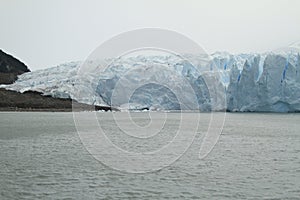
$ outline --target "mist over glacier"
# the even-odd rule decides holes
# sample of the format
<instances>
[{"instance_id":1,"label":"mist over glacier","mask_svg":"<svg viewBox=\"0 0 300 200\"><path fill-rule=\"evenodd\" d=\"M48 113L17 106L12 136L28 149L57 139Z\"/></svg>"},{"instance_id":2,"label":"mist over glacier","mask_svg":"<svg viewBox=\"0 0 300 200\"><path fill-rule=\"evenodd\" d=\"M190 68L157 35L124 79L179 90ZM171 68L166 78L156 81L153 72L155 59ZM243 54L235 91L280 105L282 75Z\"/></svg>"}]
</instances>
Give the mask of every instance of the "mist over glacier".
<instances>
[{"instance_id":1,"label":"mist over glacier","mask_svg":"<svg viewBox=\"0 0 300 200\"><path fill-rule=\"evenodd\" d=\"M127 110L198 110L202 111L221 110L247 112L300 112L300 66L299 45L293 44L292 46L268 53L231 54L226 52L217 52L206 57L199 55L186 55L184 60L178 56L162 55L140 55L123 58L107 59L108 66L103 72L96 68L89 73L82 75L78 71L83 62L73 62L42 70L22 74L14 84L0 86L7 89L21 92L30 91L36 91L59 98L71 98L83 103L98 105L108 105ZM223 103L218 100L224 98Z\"/></svg>"}]
</instances>

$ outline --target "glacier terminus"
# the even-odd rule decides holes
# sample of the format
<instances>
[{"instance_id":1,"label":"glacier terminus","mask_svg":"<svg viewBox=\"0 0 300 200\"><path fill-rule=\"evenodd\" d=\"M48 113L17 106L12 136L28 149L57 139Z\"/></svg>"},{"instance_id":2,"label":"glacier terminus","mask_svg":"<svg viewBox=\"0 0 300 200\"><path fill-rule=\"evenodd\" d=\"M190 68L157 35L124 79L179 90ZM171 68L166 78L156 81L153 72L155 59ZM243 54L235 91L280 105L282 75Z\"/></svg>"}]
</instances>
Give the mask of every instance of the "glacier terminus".
<instances>
[{"instance_id":1,"label":"glacier terminus","mask_svg":"<svg viewBox=\"0 0 300 200\"><path fill-rule=\"evenodd\" d=\"M200 55L187 55L182 59L175 55L138 55L119 58L107 58L106 62L111 64L103 71L99 71L95 68L91 74L79 75L78 71L83 62L73 62L46 69L26 73L19 76L17 81L10 85L1 85L2 88L21 92L30 91L35 91L58 98L71 98L83 103L95 105L106 105L118 107L122 110L181 110L219 111L242 112L300 112L300 64L299 45L295 44L273 52L241 54L232 54L225 52L216 52L204 58ZM216 80L219 94L212 94L208 80ZM219 96L224 96L225 104L213 99ZM180 93L184 98L178 97Z\"/></svg>"}]
</instances>

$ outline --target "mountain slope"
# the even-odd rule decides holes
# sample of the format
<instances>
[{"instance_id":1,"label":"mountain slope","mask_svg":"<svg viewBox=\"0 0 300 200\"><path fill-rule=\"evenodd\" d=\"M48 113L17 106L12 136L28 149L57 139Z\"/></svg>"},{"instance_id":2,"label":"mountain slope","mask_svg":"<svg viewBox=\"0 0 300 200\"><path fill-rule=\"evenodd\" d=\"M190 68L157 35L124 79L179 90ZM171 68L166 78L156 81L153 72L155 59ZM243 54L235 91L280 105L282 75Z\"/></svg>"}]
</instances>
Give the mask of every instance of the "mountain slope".
<instances>
[{"instance_id":1,"label":"mountain slope","mask_svg":"<svg viewBox=\"0 0 300 200\"><path fill-rule=\"evenodd\" d=\"M8 54L7 54L0 49L0 84L10 84L17 80L17 76L26 72L30 72L30 71L26 65L17 59L12 56Z\"/></svg>"}]
</instances>

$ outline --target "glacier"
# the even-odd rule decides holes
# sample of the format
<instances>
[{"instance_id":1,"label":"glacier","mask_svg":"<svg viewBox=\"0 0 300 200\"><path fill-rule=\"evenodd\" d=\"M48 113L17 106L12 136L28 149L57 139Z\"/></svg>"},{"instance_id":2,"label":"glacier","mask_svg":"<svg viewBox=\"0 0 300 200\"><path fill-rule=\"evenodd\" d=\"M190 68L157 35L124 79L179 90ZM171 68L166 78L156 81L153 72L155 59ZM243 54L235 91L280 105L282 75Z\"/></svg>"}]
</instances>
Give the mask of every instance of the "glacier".
<instances>
[{"instance_id":1,"label":"glacier","mask_svg":"<svg viewBox=\"0 0 300 200\"><path fill-rule=\"evenodd\" d=\"M95 67L88 73L78 73L84 62L73 62L42 70L25 73L19 76L17 81L10 85L1 85L0 87L21 92L30 91L37 91L45 95L50 95L57 98L71 98L80 102L95 105L107 105L117 107L123 110L192 110L209 111L254 112L300 112L300 65L299 44L294 44L286 48L279 49L273 52L240 54L231 54L227 52L217 52L207 56L199 55L185 55L184 59L174 55L141 55L118 58L108 58L104 61L107 65L104 71ZM99 63L95 62L92 66Z\"/></svg>"}]
</instances>

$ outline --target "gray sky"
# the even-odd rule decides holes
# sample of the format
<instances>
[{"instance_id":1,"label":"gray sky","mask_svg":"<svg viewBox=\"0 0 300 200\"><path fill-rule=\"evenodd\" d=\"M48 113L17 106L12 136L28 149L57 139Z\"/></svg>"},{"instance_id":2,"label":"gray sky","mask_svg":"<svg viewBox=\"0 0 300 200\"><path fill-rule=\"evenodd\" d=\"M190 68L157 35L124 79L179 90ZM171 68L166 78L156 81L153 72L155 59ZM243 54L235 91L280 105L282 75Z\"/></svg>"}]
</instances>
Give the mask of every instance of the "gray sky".
<instances>
[{"instance_id":1,"label":"gray sky","mask_svg":"<svg viewBox=\"0 0 300 200\"><path fill-rule=\"evenodd\" d=\"M103 42L120 33L138 28L153 27L170 29L185 35L204 47L210 53L217 51L228 51L233 53L246 52L262 52L282 47L300 39L300 0L209 0L205 1L197 0L114 0L99 1L85 0L80 1L72 0L0 0L0 48L18 58L29 66L31 70L45 68L69 61L83 60L98 46Z\"/></svg>"}]
</instances>

